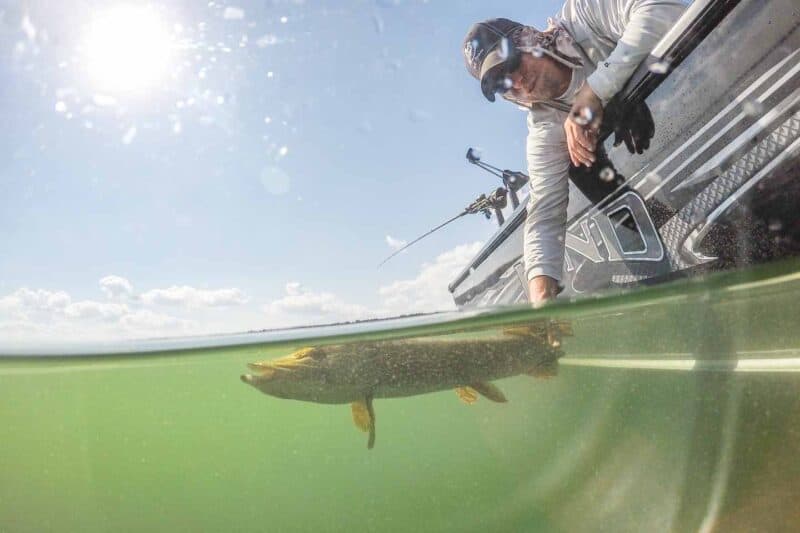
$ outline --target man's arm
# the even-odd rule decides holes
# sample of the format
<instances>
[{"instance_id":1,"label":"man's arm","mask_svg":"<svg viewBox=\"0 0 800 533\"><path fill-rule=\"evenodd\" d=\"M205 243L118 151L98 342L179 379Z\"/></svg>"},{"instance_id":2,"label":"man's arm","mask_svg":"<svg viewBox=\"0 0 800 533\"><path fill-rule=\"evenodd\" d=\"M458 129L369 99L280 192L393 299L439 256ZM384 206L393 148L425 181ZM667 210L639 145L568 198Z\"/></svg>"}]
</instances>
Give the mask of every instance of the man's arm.
<instances>
[{"instance_id":1,"label":"man's arm","mask_svg":"<svg viewBox=\"0 0 800 533\"><path fill-rule=\"evenodd\" d=\"M607 58L597 64L596 69L588 78L576 95L568 121L564 124L571 161L577 166L583 165L590 166L594 163L597 135L603 116L603 109L610 99L620 91L641 62L646 58L685 10L685 5L677 0L637 0L630 6L624 30L615 48ZM635 151L641 153L641 147L634 147Z\"/></svg>"},{"instance_id":2,"label":"man's arm","mask_svg":"<svg viewBox=\"0 0 800 533\"><path fill-rule=\"evenodd\" d=\"M562 277L569 188L568 181L569 158L563 124L567 113L550 109L535 109L528 114L527 160L530 179L530 193L524 230L524 257L526 276L529 283L529 299L535 304L555 297L556 283Z\"/></svg>"},{"instance_id":3,"label":"man's arm","mask_svg":"<svg viewBox=\"0 0 800 533\"><path fill-rule=\"evenodd\" d=\"M663 36L673 27L676 20L682 15L686 7L680 0L642 0L633 2L625 28L615 48L607 58L597 64L596 69L587 79L586 83L604 105L621 90L638 66L650 53Z\"/></svg>"}]
</instances>

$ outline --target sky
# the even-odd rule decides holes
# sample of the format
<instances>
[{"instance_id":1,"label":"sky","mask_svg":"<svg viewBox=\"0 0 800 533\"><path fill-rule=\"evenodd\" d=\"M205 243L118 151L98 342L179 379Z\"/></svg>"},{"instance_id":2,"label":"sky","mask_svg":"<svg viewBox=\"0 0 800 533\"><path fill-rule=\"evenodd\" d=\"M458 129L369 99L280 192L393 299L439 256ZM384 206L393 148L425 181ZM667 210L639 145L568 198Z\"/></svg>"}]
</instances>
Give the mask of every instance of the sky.
<instances>
[{"instance_id":1,"label":"sky","mask_svg":"<svg viewBox=\"0 0 800 533\"><path fill-rule=\"evenodd\" d=\"M480 147L485 160L503 168L525 170L525 114L511 104L487 102L464 67L460 43L472 22L502 16L541 27L560 7L557 1L398 0L348 1L281 0L251 2L34 0L15 2L0 0L0 265L0 341L127 338L232 332L455 309L447 286L495 231L496 225L480 216L463 217L378 268L378 263L401 245L458 213L477 196L498 187L497 179L466 163L467 147Z\"/></svg>"}]
</instances>

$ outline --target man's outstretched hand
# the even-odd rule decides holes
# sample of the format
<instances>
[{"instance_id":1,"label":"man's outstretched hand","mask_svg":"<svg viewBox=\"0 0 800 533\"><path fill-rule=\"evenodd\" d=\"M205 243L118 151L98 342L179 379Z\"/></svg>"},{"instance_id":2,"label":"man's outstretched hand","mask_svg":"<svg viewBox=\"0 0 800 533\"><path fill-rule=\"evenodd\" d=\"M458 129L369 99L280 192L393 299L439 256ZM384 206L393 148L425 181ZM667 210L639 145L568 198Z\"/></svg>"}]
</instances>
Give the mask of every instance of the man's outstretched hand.
<instances>
[{"instance_id":1,"label":"man's outstretched hand","mask_svg":"<svg viewBox=\"0 0 800 533\"><path fill-rule=\"evenodd\" d=\"M564 125L570 159L574 166L584 165L588 167L592 165L596 159L595 154L599 130L603 116L603 107L600 98L596 95L588 84L584 83L576 95L570 114Z\"/></svg>"}]
</instances>

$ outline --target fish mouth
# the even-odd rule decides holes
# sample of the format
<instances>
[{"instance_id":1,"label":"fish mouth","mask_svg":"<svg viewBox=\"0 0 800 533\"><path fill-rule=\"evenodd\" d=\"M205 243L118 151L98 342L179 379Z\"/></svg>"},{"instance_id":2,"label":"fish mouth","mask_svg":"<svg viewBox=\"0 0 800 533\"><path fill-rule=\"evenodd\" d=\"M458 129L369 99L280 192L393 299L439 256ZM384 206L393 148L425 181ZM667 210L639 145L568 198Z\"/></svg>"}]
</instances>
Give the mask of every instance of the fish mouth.
<instances>
[{"instance_id":1,"label":"fish mouth","mask_svg":"<svg viewBox=\"0 0 800 533\"><path fill-rule=\"evenodd\" d=\"M310 357L298 357L297 353L277 359L246 364L255 374L247 374L240 376L243 382L251 384L271 380L277 378L288 377L296 375L298 370L305 369L310 369L318 367Z\"/></svg>"}]
</instances>

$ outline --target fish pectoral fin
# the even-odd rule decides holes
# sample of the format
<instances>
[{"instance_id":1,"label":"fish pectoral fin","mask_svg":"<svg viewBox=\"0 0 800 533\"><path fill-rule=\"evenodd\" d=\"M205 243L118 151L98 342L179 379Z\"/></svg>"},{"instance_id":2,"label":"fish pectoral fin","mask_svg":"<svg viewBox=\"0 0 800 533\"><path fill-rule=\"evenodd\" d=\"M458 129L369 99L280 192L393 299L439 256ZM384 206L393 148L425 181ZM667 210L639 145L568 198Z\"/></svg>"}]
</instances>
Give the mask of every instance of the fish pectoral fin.
<instances>
[{"instance_id":1,"label":"fish pectoral fin","mask_svg":"<svg viewBox=\"0 0 800 533\"><path fill-rule=\"evenodd\" d=\"M375 419L374 410L372 404L372 396L368 396L363 400L357 401L351 403L351 411L354 423L361 430L365 432L369 432L368 448L372 450L375 440Z\"/></svg>"},{"instance_id":2,"label":"fish pectoral fin","mask_svg":"<svg viewBox=\"0 0 800 533\"><path fill-rule=\"evenodd\" d=\"M477 391L470 387L465 386L461 387L458 387L455 389L456 393L461 401L467 404L472 404L476 402L478 398L478 394Z\"/></svg>"},{"instance_id":3,"label":"fish pectoral fin","mask_svg":"<svg viewBox=\"0 0 800 533\"><path fill-rule=\"evenodd\" d=\"M489 382L477 382L470 385L473 390L492 401L500 403L504 403L508 401L502 391L495 385Z\"/></svg>"},{"instance_id":4,"label":"fish pectoral fin","mask_svg":"<svg viewBox=\"0 0 800 533\"><path fill-rule=\"evenodd\" d=\"M367 407L365 401L362 400L351 403L351 410L354 423L361 431L365 432L369 431L370 423L371 423Z\"/></svg>"}]
</instances>

